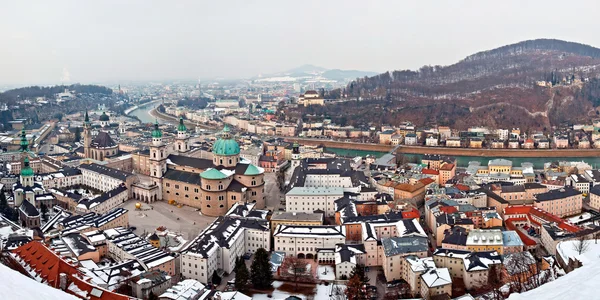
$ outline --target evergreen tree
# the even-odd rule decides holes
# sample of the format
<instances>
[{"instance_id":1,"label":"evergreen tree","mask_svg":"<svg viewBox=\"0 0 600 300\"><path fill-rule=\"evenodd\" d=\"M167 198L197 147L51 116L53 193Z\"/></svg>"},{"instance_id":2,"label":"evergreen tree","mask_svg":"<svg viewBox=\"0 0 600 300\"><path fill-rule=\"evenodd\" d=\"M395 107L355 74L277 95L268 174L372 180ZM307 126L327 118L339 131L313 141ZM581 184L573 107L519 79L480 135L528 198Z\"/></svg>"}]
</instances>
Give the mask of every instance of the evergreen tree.
<instances>
[{"instance_id":1,"label":"evergreen tree","mask_svg":"<svg viewBox=\"0 0 600 300\"><path fill-rule=\"evenodd\" d=\"M79 142L81 138L81 133L79 127L76 127L75 129L74 136L75 142Z\"/></svg>"},{"instance_id":2,"label":"evergreen tree","mask_svg":"<svg viewBox=\"0 0 600 300\"><path fill-rule=\"evenodd\" d=\"M148 300L158 300L158 296L156 295L151 291L149 295L148 296Z\"/></svg>"},{"instance_id":3,"label":"evergreen tree","mask_svg":"<svg viewBox=\"0 0 600 300\"><path fill-rule=\"evenodd\" d=\"M215 270L212 275L212 277L211 281L213 285L217 285L217 286L221 283L221 279L219 275L218 275L216 270Z\"/></svg>"},{"instance_id":4,"label":"evergreen tree","mask_svg":"<svg viewBox=\"0 0 600 300\"><path fill-rule=\"evenodd\" d=\"M45 221L47 221L48 208L46 204L42 203L41 203L40 207L42 215L42 219Z\"/></svg>"},{"instance_id":5,"label":"evergreen tree","mask_svg":"<svg viewBox=\"0 0 600 300\"><path fill-rule=\"evenodd\" d=\"M243 293L247 290L250 277L249 271L243 258L240 257L236 259L235 273L236 271L235 278L235 289Z\"/></svg>"},{"instance_id":6,"label":"evergreen tree","mask_svg":"<svg viewBox=\"0 0 600 300\"><path fill-rule=\"evenodd\" d=\"M5 195L4 192L0 191L0 213L5 214L8 210L9 208L7 200Z\"/></svg>"},{"instance_id":7,"label":"evergreen tree","mask_svg":"<svg viewBox=\"0 0 600 300\"><path fill-rule=\"evenodd\" d=\"M349 277L350 278L354 277L355 275L358 276L359 280L360 280L361 284L368 284L369 280L369 279L365 272L365 266L362 264L357 264L352 271Z\"/></svg>"},{"instance_id":8,"label":"evergreen tree","mask_svg":"<svg viewBox=\"0 0 600 300\"><path fill-rule=\"evenodd\" d=\"M251 266L251 273L250 277L253 284L256 289L266 289L271 288L273 280L273 276L271 270L269 261L268 252L263 248L259 248L256 252L253 262Z\"/></svg>"}]
</instances>

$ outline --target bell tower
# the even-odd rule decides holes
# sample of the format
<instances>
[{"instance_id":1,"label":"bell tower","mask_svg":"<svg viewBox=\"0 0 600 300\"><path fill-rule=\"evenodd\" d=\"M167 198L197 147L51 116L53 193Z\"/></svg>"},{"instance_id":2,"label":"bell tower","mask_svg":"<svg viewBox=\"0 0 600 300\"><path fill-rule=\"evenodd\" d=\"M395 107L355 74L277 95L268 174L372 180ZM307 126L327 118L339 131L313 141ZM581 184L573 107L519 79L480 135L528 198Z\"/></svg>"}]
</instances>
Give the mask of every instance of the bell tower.
<instances>
[{"instance_id":1,"label":"bell tower","mask_svg":"<svg viewBox=\"0 0 600 300\"><path fill-rule=\"evenodd\" d=\"M176 150L180 153L184 153L189 151L189 137L187 131L187 129L184 123L183 117L180 117L179 122L177 129L176 146Z\"/></svg>"},{"instance_id":2,"label":"bell tower","mask_svg":"<svg viewBox=\"0 0 600 300\"><path fill-rule=\"evenodd\" d=\"M85 116L83 127L83 137L84 151L84 155L87 159L91 157L91 140L92 142L91 135L91 127L87 110L86 109Z\"/></svg>"}]
</instances>

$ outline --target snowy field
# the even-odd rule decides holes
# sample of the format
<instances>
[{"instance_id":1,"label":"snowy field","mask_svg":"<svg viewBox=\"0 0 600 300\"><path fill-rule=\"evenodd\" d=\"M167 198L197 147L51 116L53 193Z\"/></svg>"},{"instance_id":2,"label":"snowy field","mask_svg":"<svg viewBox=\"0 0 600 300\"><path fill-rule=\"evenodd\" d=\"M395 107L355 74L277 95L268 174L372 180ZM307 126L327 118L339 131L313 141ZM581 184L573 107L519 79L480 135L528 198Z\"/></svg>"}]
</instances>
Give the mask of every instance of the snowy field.
<instances>
[{"instance_id":1,"label":"snowy field","mask_svg":"<svg viewBox=\"0 0 600 300\"><path fill-rule=\"evenodd\" d=\"M317 273L319 281L320 280L327 280L331 281L335 280L335 273L333 267L328 265L319 265Z\"/></svg>"},{"instance_id":2,"label":"snowy field","mask_svg":"<svg viewBox=\"0 0 600 300\"><path fill-rule=\"evenodd\" d=\"M37 300L43 299L46 300L77 300L78 298L72 295L66 293L58 289L53 288L44 284L36 282L32 279L28 278L20 273L11 269L0 263L0 289L1 299Z\"/></svg>"}]
</instances>

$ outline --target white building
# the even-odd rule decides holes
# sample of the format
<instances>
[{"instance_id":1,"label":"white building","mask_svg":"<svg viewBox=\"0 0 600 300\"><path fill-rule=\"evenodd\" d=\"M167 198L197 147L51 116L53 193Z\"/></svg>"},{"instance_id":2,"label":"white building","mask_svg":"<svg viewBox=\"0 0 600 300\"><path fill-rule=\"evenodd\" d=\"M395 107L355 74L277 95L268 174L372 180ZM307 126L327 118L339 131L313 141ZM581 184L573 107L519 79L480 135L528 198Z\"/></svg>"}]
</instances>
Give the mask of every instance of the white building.
<instances>
[{"instance_id":1,"label":"white building","mask_svg":"<svg viewBox=\"0 0 600 300\"><path fill-rule=\"evenodd\" d=\"M587 178L580 174L573 174L566 178L566 184L571 186L580 192L585 193L589 193L591 184L589 180Z\"/></svg>"},{"instance_id":2,"label":"white building","mask_svg":"<svg viewBox=\"0 0 600 300\"><path fill-rule=\"evenodd\" d=\"M311 213L317 210L321 210L325 212L326 216L331 217L335 216L335 206L334 202L344 196L344 190L340 187L294 187L285 195L286 203L286 212L300 212Z\"/></svg>"},{"instance_id":3,"label":"white building","mask_svg":"<svg viewBox=\"0 0 600 300\"><path fill-rule=\"evenodd\" d=\"M310 259L314 258L319 249L328 248L334 249L337 244L344 244L346 240L346 231L345 226L313 226L291 225L278 225L273 235L274 239L274 250L285 252L287 256L296 256L299 258L306 258Z\"/></svg>"},{"instance_id":4,"label":"white building","mask_svg":"<svg viewBox=\"0 0 600 300\"><path fill-rule=\"evenodd\" d=\"M114 189L104 193L99 196L95 198L89 199L81 199L75 209L77 213L82 214L93 212L101 214L105 214L114 208L122 204L128 200L128 190L123 184Z\"/></svg>"},{"instance_id":5,"label":"white building","mask_svg":"<svg viewBox=\"0 0 600 300\"><path fill-rule=\"evenodd\" d=\"M218 269L231 274L234 270L235 260L239 257L247 253L253 253L260 248L271 249L269 222L265 219L248 218L240 217L226 216L216 220L188 245L181 253L181 272L184 277L194 279L204 283L208 283L214 271Z\"/></svg>"},{"instance_id":6,"label":"white building","mask_svg":"<svg viewBox=\"0 0 600 300\"><path fill-rule=\"evenodd\" d=\"M44 174L35 174L35 182L42 182L43 186L47 189L54 188L64 188L82 184L82 177L80 169L70 168L66 168L57 172Z\"/></svg>"},{"instance_id":7,"label":"white building","mask_svg":"<svg viewBox=\"0 0 600 300\"><path fill-rule=\"evenodd\" d=\"M134 176L136 176L130 173L115 169L96 164L82 164L80 168L82 176L82 184L104 192L112 190L123 184L127 183L129 178Z\"/></svg>"}]
</instances>

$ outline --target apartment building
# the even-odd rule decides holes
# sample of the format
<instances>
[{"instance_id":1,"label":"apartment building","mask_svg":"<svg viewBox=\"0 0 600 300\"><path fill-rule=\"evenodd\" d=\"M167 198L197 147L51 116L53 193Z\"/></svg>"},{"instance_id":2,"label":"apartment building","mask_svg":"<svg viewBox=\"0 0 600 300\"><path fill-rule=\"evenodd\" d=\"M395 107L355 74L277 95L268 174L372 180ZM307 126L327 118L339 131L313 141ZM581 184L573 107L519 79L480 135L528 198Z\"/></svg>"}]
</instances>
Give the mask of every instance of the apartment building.
<instances>
[{"instance_id":1,"label":"apartment building","mask_svg":"<svg viewBox=\"0 0 600 300\"><path fill-rule=\"evenodd\" d=\"M310 259L314 258L319 249L328 248L334 249L337 244L345 244L346 238L346 232L344 226L329 225L323 226L284 225L279 225L273 234L274 244L274 250L285 252L287 256L295 256L299 258L305 258Z\"/></svg>"},{"instance_id":2,"label":"apartment building","mask_svg":"<svg viewBox=\"0 0 600 300\"><path fill-rule=\"evenodd\" d=\"M573 187L565 186L564 188L548 191L548 192L535 195L534 206L561 218L581 213L583 204L582 193L574 188Z\"/></svg>"},{"instance_id":3,"label":"apartment building","mask_svg":"<svg viewBox=\"0 0 600 300\"><path fill-rule=\"evenodd\" d=\"M285 195L286 203L286 211L291 212L312 213L318 210L325 212L325 215L329 217L334 217L335 213L335 206L334 201L344 197L344 191L342 187L323 187L315 186L313 187L294 187Z\"/></svg>"}]
</instances>

